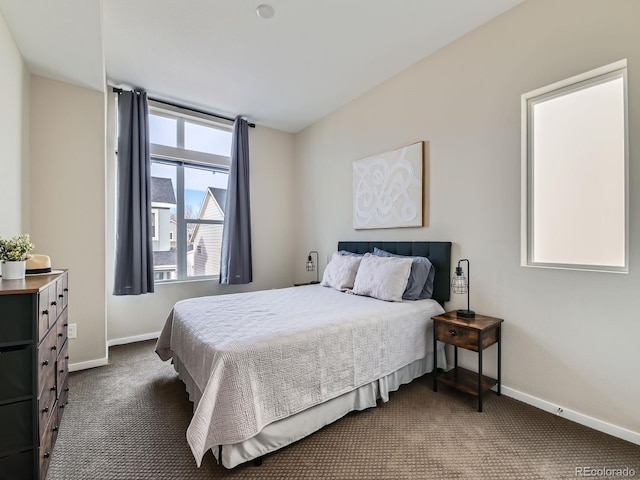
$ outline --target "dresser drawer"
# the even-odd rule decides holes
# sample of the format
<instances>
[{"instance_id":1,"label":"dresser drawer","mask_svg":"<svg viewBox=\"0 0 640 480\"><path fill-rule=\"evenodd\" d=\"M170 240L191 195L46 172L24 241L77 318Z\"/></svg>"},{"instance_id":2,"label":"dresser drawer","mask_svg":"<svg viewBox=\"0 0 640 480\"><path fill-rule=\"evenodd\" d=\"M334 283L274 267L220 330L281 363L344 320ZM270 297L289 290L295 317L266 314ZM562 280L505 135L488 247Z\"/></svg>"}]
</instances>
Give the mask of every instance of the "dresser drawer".
<instances>
[{"instance_id":1,"label":"dresser drawer","mask_svg":"<svg viewBox=\"0 0 640 480\"><path fill-rule=\"evenodd\" d=\"M63 384L66 379L68 375L68 357L66 354L66 344L62 350L61 354L58 358L57 365L57 380L56 384L59 388ZM60 395L61 392L57 393Z\"/></svg>"},{"instance_id":2,"label":"dresser drawer","mask_svg":"<svg viewBox=\"0 0 640 480\"><path fill-rule=\"evenodd\" d=\"M32 341L33 337L33 320L34 302L35 296L31 295L2 295L0 298L0 344L4 343L26 341Z\"/></svg>"},{"instance_id":3,"label":"dresser drawer","mask_svg":"<svg viewBox=\"0 0 640 480\"><path fill-rule=\"evenodd\" d=\"M58 319L56 325L56 332L57 340L56 338L57 352L59 356L63 346L67 339L68 333L68 310L65 309L61 314Z\"/></svg>"},{"instance_id":4,"label":"dresser drawer","mask_svg":"<svg viewBox=\"0 0 640 480\"><path fill-rule=\"evenodd\" d=\"M68 303L68 294L69 290L68 279L68 272L65 272L62 276L60 280L61 280L61 284L62 290L61 294L63 295L62 300L62 307L63 309L67 307ZM59 299L60 297L60 291L59 293Z\"/></svg>"},{"instance_id":5,"label":"dresser drawer","mask_svg":"<svg viewBox=\"0 0 640 480\"><path fill-rule=\"evenodd\" d=\"M63 382L59 388L58 413L58 422L60 423L63 414L67 404L68 404L69 390L68 376L64 376Z\"/></svg>"},{"instance_id":6,"label":"dresser drawer","mask_svg":"<svg viewBox=\"0 0 640 480\"><path fill-rule=\"evenodd\" d=\"M57 437L58 426L57 421L57 415L52 415L43 430L39 446L40 476L39 475L40 480L45 480L55 441Z\"/></svg>"},{"instance_id":7,"label":"dresser drawer","mask_svg":"<svg viewBox=\"0 0 640 480\"><path fill-rule=\"evenodd\" d=\"M24 346L0 349L0 402L17 397L27 396L31 395L33 374L32 362L33 348L29 345Z\"/></svg>"},{"instance_id":8,"label":"dresser drawer","mask_svg":"<svg viewBox=\"0 0 640 480\"><path fill-rule=\"evenodd\" d=\"M0 435L0 452L9 452L15 450L28 448L32 447L33 438L32 429L32 416L33 400L24 401L0 406L0 423L3 432L10 432L10 434L4 434Z\"/></svg>"},{"instance_id":9,"label":"dresser drawer","mask_svg":"<svg viewBox=\"0 0 640 480\"><path fill-rule=\"evenodd\" d=\"M57 397L57 387L55 384L55 376L51 375L51 380L46 379L45 385L38 399L38 411L39 433L40 438L44 432L45 425L51 416L56 410L54 407Z\"/></svg>"},{"instance_id":10,"label":"dresser drawer","mask_svg":"<svg viewBox=\"0 0 640 480\"><path fill-rule=\"evenodd\" d=\"M36 366L36 370L38 373L38 388L36 393L39 396L44 386L44 381L48 376L52 376L53 381L55 381L55 364L57 356L57 347L55 330L51 330L44 339L38 348L38 362Z\"/></svg>"},{"instance_id":11,"label":"dresser drawer","mask_svg":"<svg viewBox=\"0 0 640 480\"><path fill-rule=\"evenodd\" d=\"M479 330L473 329L458 325L453 325L435 321L436 339L439 341L477 352L478 348ZM482 349L492 345L497 341L497 329L492 329L483 333L482 342Z\"/></svg>"},{"instance_id":12,"label":"dresser drawer","mask_svg":"<svg viewBox=\"0 0 640 480\"><path fill-rule=\"evenodd\" d=\"M38 296L38 302L39 306L38 311L38 339L42 339L48 330L49 328L50 317L49 304L49 289L52 287L47 287L40 292ZM54 319L55 322L55 316Z\"/></svg>"},{"instance_id":13,"label":"dresser drawer","mask_svg":"<svg viewBox=\"0 0 640 480\"><path fill-rule=\"evenodd\" d=\"M57 282L51 285L48 289L49 293L49 329L53 326L56 321L58 316L63 309L58 307L57 289L56 288Z\"/></svg>"},{"instance_id":14,"label":"dresser drawer","mask_svg":"<svg viewBox=\"0 0 640 480\"><path fill-rule=\"evenodd\" d=\"M33 462L34 450L29 450L17 454L4 457L0 457L0 478L4 478L14 480L33 480Z\"/></svg>"}]
</instances>

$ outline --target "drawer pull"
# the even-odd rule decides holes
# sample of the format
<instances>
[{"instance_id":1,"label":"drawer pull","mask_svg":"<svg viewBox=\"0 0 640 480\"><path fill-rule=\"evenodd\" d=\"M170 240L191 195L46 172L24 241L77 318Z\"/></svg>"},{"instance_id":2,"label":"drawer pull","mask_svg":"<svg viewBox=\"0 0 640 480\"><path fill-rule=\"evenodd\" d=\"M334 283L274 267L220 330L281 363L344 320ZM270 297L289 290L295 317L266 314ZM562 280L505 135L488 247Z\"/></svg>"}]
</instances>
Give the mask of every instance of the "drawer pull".
<instances>
[{"instance_id":1,"label":"drawer pull","mask_svg":"<svg viewBox=\"0 0 640 480\"><path fill-rule=\"evenodd\" d=\"M63 290L64 292L68 292L69 291L68 288L64 288Z\"/></svg>"},{"instance_id":2,"label":"drawer pull","mask_svg":"<svg viewBox=\"0 0 640 480\"><path fill-rule=\"evenodd\" d=\"M42 315L47 315L49 314L48 310L43 310L42 313Z\"/></svg>"},{"instance_id":3,"label":"drawer pull","mask_svg":"<svg viewBox=\"0 0 640 480\"><path fill-rule=\"evenodd\" d=\"M51 301L51 306L56 306L57 304L57 302L53 301L52 303Z\"/></svg>"},{"instance_id":4,"label":"drawer pull","mask_svg":"<svg viewBox=\"0 0 640 480\"><path fill-rule=\"evenodd\" d=\"M49 389L52 391L56 391L57 387L55 386L53 386Z\"/></svg>"},{"instance_id":5,"label":"drawer pull","mask_svg":"<svg viewBox=\"0 0 640 480\"><path fill-rule=\"evenodd\" d=\"M450 335L453 336L457 336L457 332L454 328L450 328L449 331Z\"/></svg>"},{"instance_id":6,"label":"drawer pull","mask_svg":"<svg viewBox=\"0 0 640 480\"><path fill-rule=\"evenodd\" d=\"M64 373L65 370L64 369L60 369L59 372L60 373Z\"/></svg>"},{"instance_id":7,"label":"drawer pull","mask_svg":"<svg viewBox=\"0 0 640 480\"><path fill-rule=\"evenodd\" d=\"M45 407L42 409L42 413L47 413L49 411L49 407Z\"/></svg>"},{"instance_id":8,"label":"drawer pull","mask_svg":"<svg viewBox=\"0 0 640 480\"><path fill-rule=\"evenodd\" d=\"M59 298L64 298L64 295L63 294L59 294L58 297Z\"/></svg>"},{"instance_id":9,"label":"drawer pull","mask_svg":"<svg viewBox=\"0 0 640 480\"><path fill-rule=\"evenodd\" d=\"M52 429L53 432L57 432L59 428L58 426L54 426Z\"/></svg>"},{"instance_id":10,"label":"drawer pull","mask_svg":"<svg viewBox=\"0 0 640 480\"><path fill-rule=\"evenodd\" d=\"M47 366L49 364L48 360L46 360L42 362L42 366Z\"/></svg>"},{"instance_id":11,"label":"drawer pull","mask_svg":"<svg viewBox=\"0 0 640 480\"><path fill-rule=\"evenodd\" d=\"M69 358L68 354L67 356L64 357L66 361L67 360L69 359Z\"/></svg>"},{"instance_id":12,"label":"drawer pull","mask_svg":"<svg viewBox=\"0 0 640 480\"><path fill-rule=\"evenodd\" d=\"M64 323L63 326L64 327L68 327L68 323Z\"/></svg>"},{"instance_id":13,"label":"drawer pull","mask_svg":"<svg viewBox=\"0 0 640 480\"><path fill-rule=\"evenodd\" d=\"M51 350L57 350L57 345L56 347L55 345L51 347Z\"/></svg>"},{"instance_id":14,"label":"drawer pull","mask_svg":"<svg viewBox=\"0 0 640 480\"><path fill-rule=\"evenodd\" d=\"M64 403L62 404L61 404L59 408L62 409L64 409L65 405Z\"/></svg>"},{"instance_id":15,"label":"drawer pull","mask_svg":"<svg viewBox=\"0 0 640 480\"><path fill-rule=\"evenodd\" d=\"M59 337L63 337L63 333L59 333L58 336Z\"/></svg>"},{"instance_id":16,"label":"drawer pull","mask_svg":"<svg viewBox=\"0 0 640 480\"><path fill-rule=\"evenodd\" d=\"M45 452L43 456L45 459L50 457L50 452Z\"/></svg>"},{"instance_id":17,"label":"drawer pull","mask_svg":"<svg viewBox=\"0 0 640 480\"><path fill-rule=\"evenodd\" d=\"M70 391L69 390L69 387L67 387L63 390L66 392Z\"/></svg>"}]
</instances>

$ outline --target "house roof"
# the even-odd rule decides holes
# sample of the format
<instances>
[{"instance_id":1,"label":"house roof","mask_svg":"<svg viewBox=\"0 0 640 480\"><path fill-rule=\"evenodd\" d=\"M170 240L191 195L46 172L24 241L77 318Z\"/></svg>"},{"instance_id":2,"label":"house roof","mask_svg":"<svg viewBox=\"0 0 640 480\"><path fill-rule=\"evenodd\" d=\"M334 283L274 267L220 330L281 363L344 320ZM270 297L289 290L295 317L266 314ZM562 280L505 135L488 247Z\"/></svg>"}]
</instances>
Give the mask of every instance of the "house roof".
<instances>
[{"instance_id":1,"label":"house roof","mask_svg":"<svg viewBox=\"0 0 640 480\"><path fill-rule=\"evenodd\" d=\"M222 213L222 217L224 218L226 199L226 191L227 190L213 187L208 187L207 193L204 198L198 215L198 219L206 219L205 215L207 203L211 197L218 205ZM198 231L201 224L196 224L191 237L193 239Z\"/></svg>"},{"instance_id":2,"label":"house roof","mask_svg":"<svg viewBox=\"0 0 640 480\"><path fill-rule=\"evenodd\" d=\"M163 251L153 251L153 260L154 266L175 266L177 263L177 252L174 248L173 250Z\"/></svg>"},{"instance_id":3,"label":"house roof","mask_svg":"<svg viewBox=\"0 0 640 480\"><path fill-rule=\"evenodd\" d=\"M226 190L224 189L209 187L208 189L211 194L214 198L220 207L224 214L226 199Z\"/></svg>"},{"instance_id":4,"label":"house roof","mask_svg":"<svg viewBox=\"0 0 640 480\"><path fill-rule=\"evenodd\" d=\"M151 177L151 199L152 203L162 203L175 205L177 203L173 187L172 181L170 178L158 177Z\"/></svg>"}]
</instances>

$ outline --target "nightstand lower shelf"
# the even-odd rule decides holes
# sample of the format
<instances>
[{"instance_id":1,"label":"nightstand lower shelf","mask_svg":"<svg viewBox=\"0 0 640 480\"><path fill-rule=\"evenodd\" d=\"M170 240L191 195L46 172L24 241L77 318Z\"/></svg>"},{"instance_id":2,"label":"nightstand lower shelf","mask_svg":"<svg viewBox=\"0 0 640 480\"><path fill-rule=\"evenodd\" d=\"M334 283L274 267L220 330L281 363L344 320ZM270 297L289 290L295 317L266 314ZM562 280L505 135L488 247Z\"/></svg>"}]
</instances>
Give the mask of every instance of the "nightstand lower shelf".
<instances>
[{"instance_id":1,"label":"nightstand lower shelf","mask_svg":"<svg viewBox=\"0 0 640 480\"><path fill-rule=\"evenodd\" d=\"M487 376L482 375L482 385L481 389L478 389L478 373L466 369L461 367L456 367L448 371L437 376L437 382L444 384L471 395L478 396L479 394L479 390L484 393L492 388L497 384L497 380Z\"/></svg>"}]
</instances>

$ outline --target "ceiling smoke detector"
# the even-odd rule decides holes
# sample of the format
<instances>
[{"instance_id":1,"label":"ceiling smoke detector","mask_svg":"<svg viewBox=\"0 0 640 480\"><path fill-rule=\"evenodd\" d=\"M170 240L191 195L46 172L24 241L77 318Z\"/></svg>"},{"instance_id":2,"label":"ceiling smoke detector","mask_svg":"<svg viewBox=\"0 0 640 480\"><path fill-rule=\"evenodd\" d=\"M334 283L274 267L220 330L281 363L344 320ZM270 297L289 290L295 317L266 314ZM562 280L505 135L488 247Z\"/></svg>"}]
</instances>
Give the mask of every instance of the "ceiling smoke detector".
<instances>
[{"instance_id":1,"label":"ceiling smoke detector","mask_svg":"<svg viewBox=\"0 0 640 480\"><path fill-rule=\"evenodd\" d=\"M260 18L265 19L270 19L275 15L275 11L273 7L271 5L265 4L260 4L256 9L256 13Z\"/></svg>"}]
</instances>

